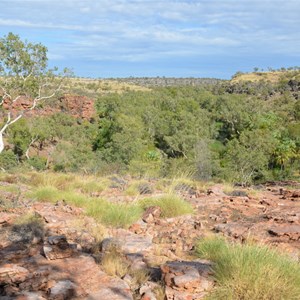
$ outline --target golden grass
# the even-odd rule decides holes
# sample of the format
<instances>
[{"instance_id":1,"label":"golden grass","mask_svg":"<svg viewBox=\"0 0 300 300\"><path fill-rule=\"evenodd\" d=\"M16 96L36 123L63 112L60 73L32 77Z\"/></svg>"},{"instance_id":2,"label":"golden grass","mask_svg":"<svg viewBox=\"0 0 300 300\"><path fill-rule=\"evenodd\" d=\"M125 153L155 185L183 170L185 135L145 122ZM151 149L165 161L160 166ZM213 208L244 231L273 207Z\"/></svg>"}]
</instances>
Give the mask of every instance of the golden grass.
<instances>
[{"instance_id":1,"label":"golden grass","mask_svg":"<svg viewBox=\"0 0 300 300\"><path fill-rule=\"evenodd\" d=\"M153 289L153 291L156 297L156 300L165 300L166 298L165 289L162 282L160 282L160 284L156 287Z\"/></svg>"},{"instance_id":2,"label":"golden grass","mask_svg":"<svg viewBox=\"0 0 300 300\"><path fill-rule=\"evenodd\" d=\"M106 253L101 261L101 264L103 269L107 274L112 276L123 277L128 273L129 267L130 266L128 262L126 262L123 256L116 248L112 248L109 252Z\"/></svg>"},{"instance_id":3,"label":"golden grass","mask_svg":"<svg viewBox=\"0 0 300 300\"><path fill-rule=\"evenodd\" d=\"M258 82L262 80L267 81L272 83L276 83L280 81L282 77L287 75L294 74L292 73L296 71L265 71L263 72L259 72L243 73L237 76L231 80L232 83L236 83L244 81Z\"/></svg>"},{"instance_id":4,"label":"golden grass","mask_svg":"<svg viewBox=\"0 0 300 300\"><path fill-rule=\"evenodd\" d=\"M81 91L87 93L96 93L97 95L101 94L114 93L122 93L128 91L150 91L150 89L145 87L115 80L103 79L76 78L71 78L63 85L67 91L68 89L73 90L75 87Z\"/></svg>"},{"instance_id":5,"label":"golden grass","mask_svg":"<svg viewBox=\"0 0 300 300\"><path fill-rule=\"evenodd\" d=\"M36 172L32 172L27 174L27 176L23 180L25 183L34 187L43 187L50 186L55 188L61 191L72 191L77 190L83 194L91 195L95 193L100 193L109 187L110 183L109 179L105 177L97 178L99 177L88 175L84 175L68 174L48 172L40 173Z\"/></svg>"}]
</instances>

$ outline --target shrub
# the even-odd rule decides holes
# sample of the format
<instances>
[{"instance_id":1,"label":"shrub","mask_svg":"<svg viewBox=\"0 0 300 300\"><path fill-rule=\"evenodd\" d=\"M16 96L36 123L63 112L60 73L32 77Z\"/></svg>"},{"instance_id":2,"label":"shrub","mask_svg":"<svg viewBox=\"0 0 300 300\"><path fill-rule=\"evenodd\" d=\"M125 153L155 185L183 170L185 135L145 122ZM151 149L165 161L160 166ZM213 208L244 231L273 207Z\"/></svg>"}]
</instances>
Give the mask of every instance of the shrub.
<instances>
[{"instance_id":1,"label":"shrub","mask_svg":"<svg viewBox=\"0 0 300 300\"><path fill-rule=\"evenodd\" d=\"M161 208L163 217L174 217L186 214L189 214L193 212L193 209L190 203L187 202L179 196L171 194L167 194L165 195L160 197L146 198L142 200L140 200L139 205L144 209L145 209L151 206L158 206Z\"/></svg>"},{"instance_id":2,"label":"shrub","mask_svg":"<svg viewBox=\"0 0 300 300\"><path fill-rule=\"evenodd\" d=\"M18 160L16 155L10 150L9 150L1 153L0 158L0 168L7 170L8 170L12 169L18 165Z\"/></svg>"},{"instance_id":3,"label":"shrub","mask_svg":"<svg viewBox=\"0 0 300 300\"><path fill-rule=\"evenodd\" d=\"M219 238L208 238L199 242L196 247L196 251L200 257L208 259L214 262L213 270L218 284L214 291L209 295L208 299L230 299L259 300L300 299L300 269L298 264L285 256L281 255L276 251L271 249L266 246L261 246L253 244L230 244L223 239Z\"/></svg>"},{"instance_id":4,"label":"shrub","mask_svg":"<svg viewBox=\"0 0 300 300\"><path fill-rule=\"evenodd\" d=\"M40 171L44 170L46 169L47 159L42 157L35 156L31 158L28 161L29 165L33 167L35 170Z\"/></svg>"}]
</instances>

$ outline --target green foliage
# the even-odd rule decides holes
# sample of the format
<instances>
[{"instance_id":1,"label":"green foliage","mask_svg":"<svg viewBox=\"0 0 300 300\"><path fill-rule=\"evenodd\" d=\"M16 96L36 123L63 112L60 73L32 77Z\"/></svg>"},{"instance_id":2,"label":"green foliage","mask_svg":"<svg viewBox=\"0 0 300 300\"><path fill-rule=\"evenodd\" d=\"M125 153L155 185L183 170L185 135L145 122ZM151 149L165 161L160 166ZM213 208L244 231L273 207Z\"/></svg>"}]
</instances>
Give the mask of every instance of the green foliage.
<instances>
[{"instance_id":1,"label":"green foliage","mask_svg":"<svg viewBox=\"0 0 300 300\"><path fill-rule=\"evenodd\" d=\"M196 244L196 251L200 258L205 258L213 261L213 267L214 275L217 281L217 286L208 297L208 299L241 299L250 300L254 299L258 300L279 299L300 299L300 269L298 263L265 246L261 246L253 244L239 245L241 244L229 244L224 239L218 238L207 238Z\"/></svg>"},{"instance_id":2,"label":"green foliage","mask_svg":"<svg viewBox=\"0 0 300 300\"><path fill-rule=\"evenodd\" d=\"M5 170L9 170L15 168L18 164L18 160L17 156L12 152L14 151L9 150L1 153L0 158L0 168L4 169Z\"/></svg>"},{"instance_id":3,"label":"green foliage","mask_svg":"<svg viewBox=\"0 0 300 300\"><path fill-rule=\"evenodd\" d=\"M253 179L258 178L262 175L263 170L267 168L268 164L268 158L272 152L272 138L268 135L264 134L261 130L245 131L241 134L240 139L234 139L229 142L227 146L224 163L225 164L227 173L225 173L225 178L228 177L235 181L245 185L251 183Z\"/></svg>"},{"instance_id":4,"label":"green foliage","mask_svg":"<svg viewBox=\"0 0 300 300\"><path fill-rule=\"evenodd\" d=\"M193 209L191 205L179 196L172 194L168 194L160 197L147 198L140 200L139 205L144 209L145 209L151 206L158 206L161 208L163 217L174 217L182 215L189 214L193 213Z\"/></svg>"},{"instance_id":5,"label":"green foliage","mask_svg":"<svg viewBox=\"0 0 300 300\"><path fill-rule=\"evenodd\" d=\"M35 170L40 171L46 170L47 159L43 158L44 157L35 156L33 157L28 160L28 164L35 169Z\"/></svg>"},{"instance_id":6,"label":"green foliage","mask_svg":"<svg viewBox=\"0 0 300 300\"><path fill-rule=\"evenodd\" d=\"M47 168L60 172L79 172L91 174L107 174L128 172L138 178L163 176L171 178L184 173L200 180L224 179L229 181L246 185L259 181L299 177L300 153L300 135L298 94L299 71L295 70L288 74L278 83L264 82L223 82L201 87L184 86L159 88L143 91L128 91L121 93L99 94L95 104L97 111L95 122L80 122L71 116L60 113L51 116L34 118L16 123L9 128L7 139L11 144L18 162L31 165L39 170L44 168L44 160L48 160ZM31 160L26 163L25 154L28 147L34 139L30 154ZM78 87L84 95L84 84L79 82ZM90 87L95 95L97 86L93 83Z\"/></svg>"},{"instance_id":7,"label":"green foliage","mask_svg":"<svg viewBox=\"0 0 300 300\"><path fill-rule=\"evenodd\" d=\"M142 213L142 209L138 206L133 204L121 204L111 203L104 201L94 200L87 208L87 215L94 217L97 220L106 225L109 225L115 227L127 227L136 221L140 218Z\"/></svg>"},{"instance_id":8,"label":"green foliage","mask_svg":"<svg viewBox=\"0 0 300 300\"><path fill-rule=\"evenodd\" d=\"M9 142L13 144L14 146L13 150L14 152L18 157L20 159L23 157L31 141L31 136L27 123L26 119L22 119L17 122L13 124L9 128L9 132L8 130L9 136Z\"/></svg>"},{"instance_id":9,"label":"green foliage","mask_svg":"<svg viewBox=\"0 0 300 300\"><path fill-rule=\"evenodd\" d=\"M59 83L61 78L68 74L69 70L64 70L62 74L57 74L57 68L52 69L48 69L48 65L47 48L43 45L39 43L35 44L27 41L28 40L22 41L19 36L10 32L8 35L0 39L0 85L5 93L3 96L10 101L17 99L20 95L24 95L29 98L39 100L46 95L49 96L57 89L57 83ZM36 102L32 100L32 107L35 107Z\"/></svg>"}]
</instances>

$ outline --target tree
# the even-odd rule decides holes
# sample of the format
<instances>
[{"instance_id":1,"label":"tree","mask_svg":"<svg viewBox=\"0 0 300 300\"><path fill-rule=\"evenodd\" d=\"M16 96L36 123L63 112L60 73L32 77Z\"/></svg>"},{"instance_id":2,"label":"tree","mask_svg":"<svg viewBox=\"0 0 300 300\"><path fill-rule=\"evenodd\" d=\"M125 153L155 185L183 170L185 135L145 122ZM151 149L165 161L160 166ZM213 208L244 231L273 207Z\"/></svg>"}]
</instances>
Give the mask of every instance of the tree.
<instances>
[{"instance_id":1,"label":"tree","mask_svg":"<svg viewBox=\"0 0 300 300\"><path fill-rule=\"evenodd\" d=\"M28 112L36 108L37 104L53 97L61 90L63 79L70 74L66 68L62 73L58 73L58 68L50 69L48 67L47 48L40 43L34 44L27 41L22 41L19 36L9 32L9 34L0 39L0 104L4 113L3 120L0 131L0 154L4 149L4 145L3 136L8 127L16 122ZM20 104L22 100L23 105Z\"/></svg>"}]
</instances>

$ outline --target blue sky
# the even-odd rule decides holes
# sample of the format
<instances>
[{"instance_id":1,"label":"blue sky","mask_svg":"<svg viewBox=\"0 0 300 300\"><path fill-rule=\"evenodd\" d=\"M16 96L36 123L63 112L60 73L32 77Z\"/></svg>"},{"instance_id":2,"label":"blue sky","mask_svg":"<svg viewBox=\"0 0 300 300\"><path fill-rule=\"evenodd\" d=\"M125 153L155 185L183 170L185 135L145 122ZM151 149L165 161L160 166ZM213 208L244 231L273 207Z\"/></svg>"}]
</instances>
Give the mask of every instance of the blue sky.
<instances>
[{"instance_id":1,"label":"blue sky","mask_svg":"<svg viewBox=\"0 0 300 300\"><path fill-rule=\"evenodd\" d=\"M158 1L154 0L0 0L0 35L4 37L9 31L18 34L24 39L34 42L40 42L48 47L48 54L50 65L72 68L76 75L86 77L168 76L181 77L206 77L229 78L237 71L251 71L254 67L265 68L300 66L300 0L171 0Z\"/></svg>"}]
</instances>

